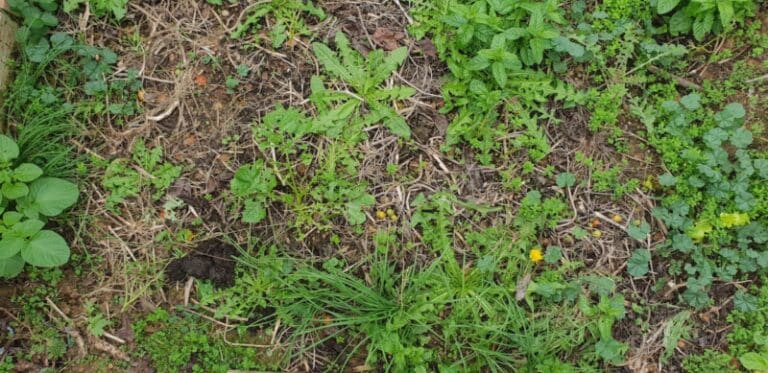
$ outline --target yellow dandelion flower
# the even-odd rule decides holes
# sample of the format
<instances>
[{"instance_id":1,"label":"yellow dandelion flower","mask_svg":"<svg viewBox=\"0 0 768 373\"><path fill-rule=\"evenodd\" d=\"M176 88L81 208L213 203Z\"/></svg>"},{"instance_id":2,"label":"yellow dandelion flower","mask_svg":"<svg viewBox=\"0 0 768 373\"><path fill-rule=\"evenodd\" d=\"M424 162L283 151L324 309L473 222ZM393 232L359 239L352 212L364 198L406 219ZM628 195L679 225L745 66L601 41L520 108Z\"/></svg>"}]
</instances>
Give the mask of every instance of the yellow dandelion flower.
<instances>
[{"instance_id":1,"label":"yellow dandelion flower","mask_svg":"<svg viewBox=\"0 0 768 373\"><path fill-rule=\"evenodd\" d=\"M542 261L544 257L543 256L542 250L538 248L537 248L530 250L529 256L530 260L535 263L541 262Z\"/></svg>"}]
</instances>

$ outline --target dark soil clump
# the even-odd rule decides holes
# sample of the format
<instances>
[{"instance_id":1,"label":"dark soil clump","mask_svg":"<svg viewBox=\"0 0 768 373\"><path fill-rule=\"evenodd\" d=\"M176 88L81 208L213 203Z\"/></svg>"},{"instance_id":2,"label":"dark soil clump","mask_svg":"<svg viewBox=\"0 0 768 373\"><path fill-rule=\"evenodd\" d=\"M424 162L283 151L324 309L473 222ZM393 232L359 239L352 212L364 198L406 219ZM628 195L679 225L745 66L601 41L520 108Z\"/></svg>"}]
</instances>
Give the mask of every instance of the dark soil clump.
<instances>
[{"instance_id":1,"label":"dark soil clump","mask_svg":"<svg viewBox=\"0 0 768 373\"><path fill-rule=\"evenodd\" d=\"M178 282L186 280L189 277L210 280L216 288L221 288L228 287L234 285L235 267L235 263L232 257L236 255L237 251L234 247L230 245L217 240L209 240L200 243L195 251L182 258L173 260L166 268L166 275L169 280Z\"/></svg>"}]
</instances>

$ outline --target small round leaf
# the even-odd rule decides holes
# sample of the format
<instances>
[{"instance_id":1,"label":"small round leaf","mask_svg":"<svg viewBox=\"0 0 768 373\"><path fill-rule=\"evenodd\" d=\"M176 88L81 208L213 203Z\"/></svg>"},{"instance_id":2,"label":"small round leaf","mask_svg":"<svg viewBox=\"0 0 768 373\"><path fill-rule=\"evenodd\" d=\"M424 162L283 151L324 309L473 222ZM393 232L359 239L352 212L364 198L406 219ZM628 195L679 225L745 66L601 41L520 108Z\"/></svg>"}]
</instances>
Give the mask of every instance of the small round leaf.
<instances>
[{"instance_id":1,"label":"small round leaf","mask_svg":"<svg viewBox=\"0 0 768 373\"><path fill-rule=\"evenodd\" d=\"M0 277L7 278L12 278L17 276L23 269L25 263L21 256L17 255L10 258L4 259L0 259Z\"/></svg>"},{"instance_id":2,"label":"small round leaf","mask_svg":"<svg viewBox=\"0 0 768 373\"><path fill-rule=\"evenodd\" d=\"M26 262L37 267L54 267L62 265L68 261L70 254L70 250L65 239L53 231L47 230L43 230L36 234L21 251L21 255Z\"/></svg>"}]
</instances>

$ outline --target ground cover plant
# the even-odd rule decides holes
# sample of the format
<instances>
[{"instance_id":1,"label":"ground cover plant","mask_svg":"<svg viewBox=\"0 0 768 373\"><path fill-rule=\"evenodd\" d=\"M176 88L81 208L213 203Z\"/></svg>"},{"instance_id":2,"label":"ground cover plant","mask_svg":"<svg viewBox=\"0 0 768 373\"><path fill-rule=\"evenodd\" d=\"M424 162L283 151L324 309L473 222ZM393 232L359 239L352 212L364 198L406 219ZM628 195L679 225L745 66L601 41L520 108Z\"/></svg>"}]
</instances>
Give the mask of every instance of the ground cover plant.
<instances>
[{"instance_id":1,"label":"ground cover plant","mask_svg":"<svg viewBox=\"0 0 768 373\"><path fill-rule=\"evenodd\" d=\"M2 93L0 148L0 371L91 371L226 372L230 371L421 372L760 372L768 370L768 283L768 142L765 131L768 83L768 4L749 0L409 0L355 2L286 0L165 0L141 2L118 0L9 0L3 15L19 24L11 62L12 80Z\"/></svg>"}]
</instances>

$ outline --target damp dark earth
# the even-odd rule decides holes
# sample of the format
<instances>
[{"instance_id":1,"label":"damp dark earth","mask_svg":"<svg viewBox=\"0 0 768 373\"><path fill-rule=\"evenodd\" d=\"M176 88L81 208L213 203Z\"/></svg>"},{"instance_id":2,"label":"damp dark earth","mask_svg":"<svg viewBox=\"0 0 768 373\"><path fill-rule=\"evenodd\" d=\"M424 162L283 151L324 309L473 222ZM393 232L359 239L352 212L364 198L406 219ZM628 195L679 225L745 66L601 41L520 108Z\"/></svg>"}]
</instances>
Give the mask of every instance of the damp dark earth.
<instances>
[{"instance_id":1,"label":"damp dark earth","mask_svg":"<svg viewBox=\"0 0 768 373\"><path fill-rule=\"evenodd\" d=\"M768 138L765 131L768 84L768 4L758 0L150 0L0 0L0 372L767 372L768 366Z\"/></svg>"}]
</instances>

